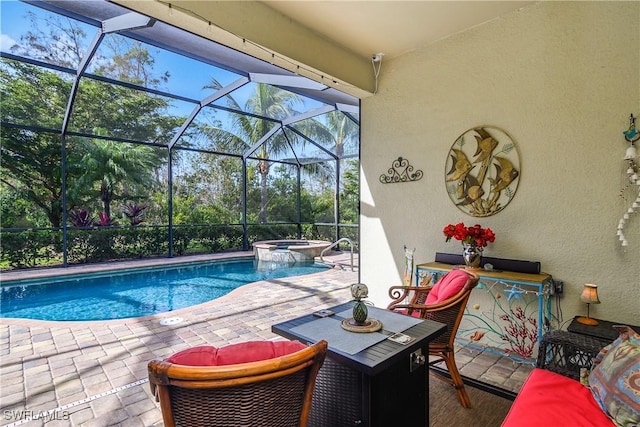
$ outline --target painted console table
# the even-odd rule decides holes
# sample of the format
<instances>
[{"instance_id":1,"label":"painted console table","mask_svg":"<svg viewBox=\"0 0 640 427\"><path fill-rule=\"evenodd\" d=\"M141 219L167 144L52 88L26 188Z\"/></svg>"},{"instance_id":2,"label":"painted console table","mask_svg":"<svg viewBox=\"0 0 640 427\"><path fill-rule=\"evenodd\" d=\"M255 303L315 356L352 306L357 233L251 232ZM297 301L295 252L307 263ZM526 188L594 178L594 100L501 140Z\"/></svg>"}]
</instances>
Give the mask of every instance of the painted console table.
<instances>
[{"instance_id":1,"label":"painted console table","mask_svg":"<svg viewBox=\"0 0 640 427\"><path fill-rule=\"evenodd\" d=\"M498 352L516 360L531 362L535 361L538 345L544 333L551 329L551 291L553 284L551 274L530 274L507 271L475 269L480 278L479 284L472 292L457 335L458 341L467 341L467 345ZM435 262L416 265L416 286L434 283L443 275L450 270L464 266Z\"/></svg>"}]
</instances>

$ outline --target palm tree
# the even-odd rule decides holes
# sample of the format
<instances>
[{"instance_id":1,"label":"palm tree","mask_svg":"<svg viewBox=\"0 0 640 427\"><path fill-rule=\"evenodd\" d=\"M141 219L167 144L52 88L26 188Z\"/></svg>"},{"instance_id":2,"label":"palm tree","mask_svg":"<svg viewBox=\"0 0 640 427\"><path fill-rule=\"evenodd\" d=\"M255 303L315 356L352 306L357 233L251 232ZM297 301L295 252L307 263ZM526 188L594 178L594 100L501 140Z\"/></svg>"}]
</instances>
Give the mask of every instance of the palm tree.
<instances>
[{"instance_id":1,"label":"palm tree","mask_svg":"<svg viewBox=\"0 0 640 427\"><path fill-rule=\"evenodd\" d=\"M334 154L339 161L343 159L346 147L353 144L357 149L359 133L359 126L346 115L336 110L328 113L324 117L322 121L316 120L306 121L297 129L307 135L313 135L313 139ZM335 170L330 162L320 161L312 164L309 164L303 169L308 176L313 176L316 182L320 181L323 189L327 179L335 179ZM340 182L344 182L343 177L345 170L341 168Z\"/></svg>"},{"instance_id":2,"label":"palm tree","mask_svg":"<svg viewBox=\"0 0 640 427\"><path fill-rule=\"evenodd\" d=\"M357 142L359 131L358 125L351 120L348 116L337 111L333 111L327 115L327 123L328 133L333 140L334 152L340 160L343 158L345 145L351 142Z\"/></svg>"},{"instance_id":3,"label":"palm tree","mask_svg":"<svg viewBox=\"0 0 640 427\"><path fill-rule=\"evenodd\" d=\"M274 123L255 116L266 117L281 120L290 116L294 113L296 104L302 103L302 98L294 93L286 91L274 86L263 84L257 84L255 92L245 103L245 108L240 108L239 104L230 94L226 98L228 106L235 110L248 112L252 115L235 114L231 126L231 131L218 126L211 126L204 129L205 133L220 146L245 150L253 146L265 136L271 129ZM271 165L269 157L286 151L288 147L287 140L281 132L271 139L269 146L262 144L252 155L258 158L258 169L260 176L261 199L259 219L264 224L267 220L267 179ZM221 85L217 80L213 79L207 88L221 89Z\"/></svg>"},{"instance_id":4,"label":"palm tree","mask_svg":"<svg viewBox=\"0 0 640 427\"><path fill-rule=\"evenodd\" d=\"M293 113L295 104L302 103L301 98L297 95L274 86L263 84L258 84L252 97L246 102L246 110L258 115L278 119L285 119ZM286 139L280 132L273 138L268 148L266 143L261 145L255 153L258 158L258 170L260 174L260 189L261 199L259 217L260 223L265 223L267 219L267 179L271 165L269 155L276 155L286 151L288 147ZM249 137L248 141L251 146L267 134L273 124L264 120L238 114L237 118L243 129Z\"/></svg>"},{"instance_id":5,"label":"palm tree","mask_svg":"<svg viewBox=\"0 0 640 427\"><path fill-rule=\"evenodd\" d=\"M298 113L295 107L303 102L301 97L291 92L267 84L257 84L255 91L245 104L245 108L241 108L238 102L230 95L226 96L227 106L234 110L246 112L250 114L235 114L231 126L231 130L223 129L221 122L207 127L202 130L211 140L215 141L218 148L244 152L247 148L252 147L266 135L275 124L259 117L264 117L280 120L294 116ZM330 147L339 159L342 158L345 144L355 140L357 144L358 126L345 115L337 111L328 114L326 124L314 119L309 119L296 123L296 130L326 147ZM303 146L307 142L292 131L276 132L268 141L259 146L251 155L259 159L257 169L260 175L260 206L259 219L261 223L267 222L267 179L272 163L269 159L289 151L289 142L296 143L299 137ZM321 179L332 175L333 171L328 163L319 159L284 159L305 164L303 172ZM221 89L222 85L213 78L207 88Z\"/></svg>"},{"instance_id":6,"label":"palm tree","mask_svg":"<svg viewBox=\"0 0 640 427\"><path fill-rule=\"evenodd\" d=\"M92 191L94 184L98 185L100 199L105 216L111 220L111 204L116 197L118 192L125 193L140 190L148 192L154 183L154 170L158 165L158 157L152 148L141 145L135 145L103 140L95 140L86 145L86 151L81 161L84 171L75 184L72 191L85 194Z\"/></svg>"}]
</instances>

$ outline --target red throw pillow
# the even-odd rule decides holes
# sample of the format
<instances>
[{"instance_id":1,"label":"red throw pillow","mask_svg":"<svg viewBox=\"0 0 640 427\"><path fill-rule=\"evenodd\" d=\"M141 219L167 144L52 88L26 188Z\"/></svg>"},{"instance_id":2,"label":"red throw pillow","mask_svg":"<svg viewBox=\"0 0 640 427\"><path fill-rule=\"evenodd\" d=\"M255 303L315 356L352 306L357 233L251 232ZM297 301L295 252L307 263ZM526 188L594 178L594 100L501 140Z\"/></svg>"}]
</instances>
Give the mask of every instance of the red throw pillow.
<instances>
[{"instance_id":1,"label":"red throw pillow","mask_svg":"<svg viewBox=\"0 0 640 427\"><path fill-rule=\"evenodd\" d=\"M444 301L452 297L461 291L469 279L469 275L462 270L452 270L439 280L428 294L425 304L430 305Z\"/></svg>"},{"instance_id":2,"label":"red throw pillow","mask_svg":"<svg viewBox=\"0 0 640 427\"><path fill-rule=\"evenodd\" d=\"M168 362L176 364L192 366L211 366L216 364L217 348L212 346L200 346L187 349L174 354L167 359Z\"/></svg>"}]
</instances>

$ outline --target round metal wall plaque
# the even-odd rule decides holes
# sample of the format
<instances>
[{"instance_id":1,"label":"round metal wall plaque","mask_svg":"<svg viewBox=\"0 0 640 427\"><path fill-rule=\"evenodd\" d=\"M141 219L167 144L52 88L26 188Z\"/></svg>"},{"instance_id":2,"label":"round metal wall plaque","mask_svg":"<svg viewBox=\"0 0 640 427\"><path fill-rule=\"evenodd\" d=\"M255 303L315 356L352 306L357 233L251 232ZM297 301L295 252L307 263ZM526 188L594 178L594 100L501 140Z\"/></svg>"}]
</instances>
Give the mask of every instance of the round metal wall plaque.
<instances>
[{"instance_id":1,"label":"round metal wall plaque","mask_svg":"<svg viewBox=\"0 0 640 427\"><path fill-rule=\"evenodd\" d=\"M448 154L445 165L445 183L450 200L463 212L474 217L485 217L494 215L504 209L511 201L515 195L519 182L521 172L519 155L515 142L505 131L493 126L483 126L467 130L456 139Z\"/></svg>"}]
</instances>

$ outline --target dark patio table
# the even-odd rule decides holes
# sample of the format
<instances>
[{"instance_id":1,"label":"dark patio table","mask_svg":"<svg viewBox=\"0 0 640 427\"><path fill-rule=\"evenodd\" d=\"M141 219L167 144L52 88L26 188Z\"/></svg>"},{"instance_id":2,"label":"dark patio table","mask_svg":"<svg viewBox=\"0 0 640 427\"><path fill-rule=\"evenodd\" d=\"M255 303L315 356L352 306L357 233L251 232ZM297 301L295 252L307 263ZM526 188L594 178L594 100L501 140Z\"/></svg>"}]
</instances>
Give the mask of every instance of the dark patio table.
<instances>
[{"instance_id":1,"label":"dark patio table","mask_svg":"<svg viewBox=\"0 0 640 427\"><path fill-rule=\"evenodd\" d=\"M369 317L381 320L382 330L370 333L348 332L341 327L342 320L350 317L354 301L328 308L336 314L326 318L319 318L310 314L272 326L273 332L287 338L313 344L323 338L329 342L328 355L318 375L313 401L309 425L319 427L367 426L375 427L386 427L394 425L428 426L428 343L445 331L446 325L428 320L417 319L373 307L369 307ZM410 342L402 345L387 338L398 331L414 339Z\"/></svg>"}]
</instances>

